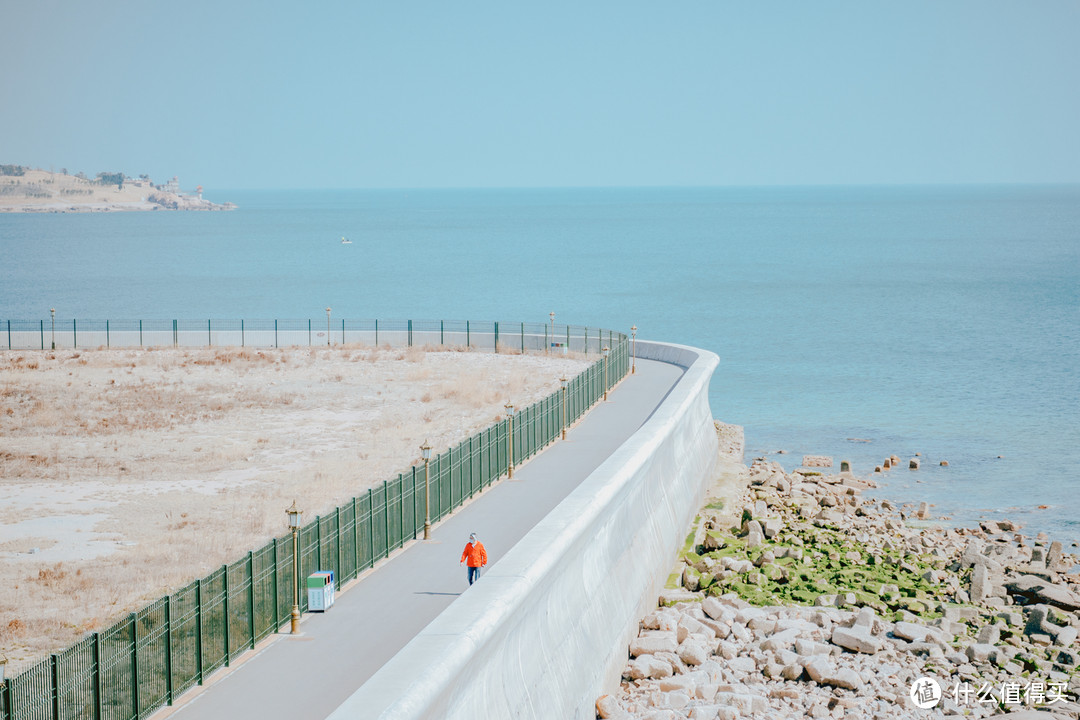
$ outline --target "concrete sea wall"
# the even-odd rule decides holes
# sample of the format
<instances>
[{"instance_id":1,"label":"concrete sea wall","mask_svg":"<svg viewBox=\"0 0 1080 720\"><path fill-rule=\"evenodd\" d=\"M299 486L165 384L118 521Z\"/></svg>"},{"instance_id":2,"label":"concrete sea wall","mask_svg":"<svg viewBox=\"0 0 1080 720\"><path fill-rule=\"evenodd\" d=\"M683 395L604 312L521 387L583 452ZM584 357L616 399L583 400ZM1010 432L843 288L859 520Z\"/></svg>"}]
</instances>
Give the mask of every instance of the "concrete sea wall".
<instances>
[{"instance_id":1,"label":"concrete sea wall","mask_svg":"<svg viewBox=\"0 0 1080 720\"><path fill-rule=\"evenodd\" d=\"M331 720L453 718L473 720L480 718L595 718L594 702L603 689L615 686L626 661L626 647L637 632L637 620L656 600L716 468L717 440L708 403L709 380L719 361L715 353L666 343L637 342L637 357L671 363L686 368L682 377L643 426L486 573L482 581L460 597L330 716Z\"/></svg>"}]
</instances>

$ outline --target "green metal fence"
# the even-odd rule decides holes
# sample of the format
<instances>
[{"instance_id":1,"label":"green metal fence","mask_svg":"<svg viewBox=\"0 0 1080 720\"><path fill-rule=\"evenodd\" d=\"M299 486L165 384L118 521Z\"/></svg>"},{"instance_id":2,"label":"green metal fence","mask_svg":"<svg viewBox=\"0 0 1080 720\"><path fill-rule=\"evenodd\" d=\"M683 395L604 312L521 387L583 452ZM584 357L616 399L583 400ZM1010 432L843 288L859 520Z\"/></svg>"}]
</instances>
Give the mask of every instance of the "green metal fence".
<instances>
[{"instance_id":1,"label":"green metal fence","mask_svg":"<svg viewBox=\"0 0 1080 720\"><path fill-rule=\"evenodd\" d=\"M165 320L161 319L129 320L58 319L51 317L37 320L0 319L0 349L16 350L115 347L206 347L210 346L273 347L353 344L405 346L422 345L456 345L484 350L505 351L549 350L599 353L603 346L613 347L620 334L609 330L550 323L537 323L486 321L344 319L340 318L252 320L236 319Z\"/></svg>"},{"instance_id":2,"label":"green metal fence","mask_svg":"<svg viewBox=\"0 0 1080 720\"><path fill-rule=\"evenodd\" d=\"M291 535L277 539L123 619L106 630L90 634L62 652L53 654L8 680L0 695L0 720L140 720L175 698L288 624L292 603L294 562ZM564 400L567 425L578 419L630 370L630 343L625 335L608 331L573 333L566 327L566 338L577 338L586 348L607 346L611 352L569 381L568 386L515 413L512 425L506 418L430 459L430 514L434 523L507 473L511 442L516 466L561 436ZM333 569L339 587L422 533L424 521L424 466L419 464L304 525L299 531L299 576ZM519 323L521 343L537 334ZM413 333L432 332L430 324L421 329L411 323ZM302 612L308 608L305 593L298 599ZM488 325L496 334L501 324Z\"/></svg>"}]
</instances>

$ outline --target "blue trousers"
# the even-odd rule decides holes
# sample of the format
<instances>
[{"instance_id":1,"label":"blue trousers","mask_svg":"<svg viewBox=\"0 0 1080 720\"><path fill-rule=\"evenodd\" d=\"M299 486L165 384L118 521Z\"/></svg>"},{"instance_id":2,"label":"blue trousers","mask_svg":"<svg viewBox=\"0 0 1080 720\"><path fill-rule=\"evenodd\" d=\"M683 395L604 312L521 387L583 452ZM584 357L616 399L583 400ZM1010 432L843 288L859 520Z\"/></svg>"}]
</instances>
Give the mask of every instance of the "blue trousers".
<instances>
[{"instance_id":1,"label":"blue trousers","mask_svg":"<svg viewBox=\"0 0 1080 720\"><path fill-rule=\"evenodd\" d=\"M478 579L480 575L480 567L471 567L471 566L467 568L468 572L468 581L471 586L474 583L476 579Z\"/></svg>"}]
</instances>

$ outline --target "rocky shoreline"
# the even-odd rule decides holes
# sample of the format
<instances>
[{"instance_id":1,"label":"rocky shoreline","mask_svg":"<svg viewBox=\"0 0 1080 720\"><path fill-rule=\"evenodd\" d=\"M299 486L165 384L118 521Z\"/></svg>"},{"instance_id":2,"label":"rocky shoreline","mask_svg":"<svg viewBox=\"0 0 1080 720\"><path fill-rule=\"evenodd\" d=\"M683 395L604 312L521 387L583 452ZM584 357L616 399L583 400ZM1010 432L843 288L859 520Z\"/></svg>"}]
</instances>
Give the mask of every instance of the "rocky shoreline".
<instances>
[{"instance_id":1,"label":"rocky shoreline","mask_svg":"<svg viewBox=\"0 0 1080 720\"><path fill-rule=\"evenodd\" d=\"M745 485L734 508L708 500L654 611L641 618L639 636L631 643L620 689L597 700L597 717L613 720L734 720L738 718L917 718L958 715L967 717L1080 718L1080 643L1080 575L1075 574L1076 559L1043 535L1028 538L1011 522L984 523L979 529L945 527L929 519L927 506L902 505L862 497L875 483L848 473L825 474L825 458L808 458L800 469L786 474L780 465L760 457L744 470ZM730 426L717 425L722 438L731 438Z\"/></svg>"}]
</instances>

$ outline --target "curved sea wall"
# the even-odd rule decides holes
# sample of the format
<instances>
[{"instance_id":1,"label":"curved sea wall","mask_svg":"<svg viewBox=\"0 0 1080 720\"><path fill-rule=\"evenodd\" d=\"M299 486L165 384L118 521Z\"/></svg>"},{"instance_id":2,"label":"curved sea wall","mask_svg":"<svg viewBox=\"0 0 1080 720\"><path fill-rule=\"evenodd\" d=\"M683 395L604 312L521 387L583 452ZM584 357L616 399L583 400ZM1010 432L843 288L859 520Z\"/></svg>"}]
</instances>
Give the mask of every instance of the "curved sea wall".
<instances>
[{"instance_id":1,"label":"curved sea wall","mask_svg":"<svg viewBox=\"0 0 1080 720\"><path fill-rule=\"evenodd\" d=\"M637 631L637 620L656 600L715 470L717 439L708 403L709 380L719 361L715 354L690 347L638 341L636 355L685 367L683 376L644 425L484 575L483 581L470 588L330 716L331 720L451 718L594 718L596 697L616 684L626 661L626 647Z\"/></svg>"}]
</instances>

